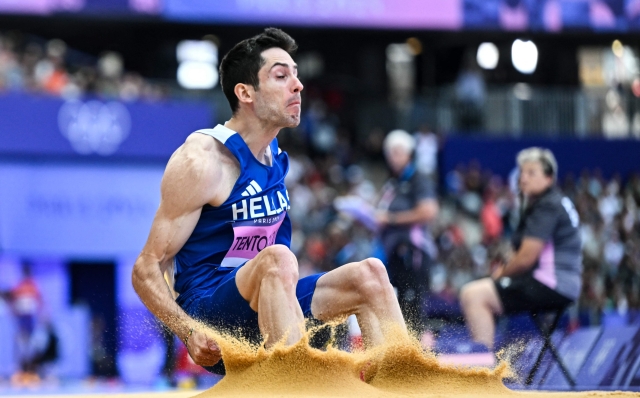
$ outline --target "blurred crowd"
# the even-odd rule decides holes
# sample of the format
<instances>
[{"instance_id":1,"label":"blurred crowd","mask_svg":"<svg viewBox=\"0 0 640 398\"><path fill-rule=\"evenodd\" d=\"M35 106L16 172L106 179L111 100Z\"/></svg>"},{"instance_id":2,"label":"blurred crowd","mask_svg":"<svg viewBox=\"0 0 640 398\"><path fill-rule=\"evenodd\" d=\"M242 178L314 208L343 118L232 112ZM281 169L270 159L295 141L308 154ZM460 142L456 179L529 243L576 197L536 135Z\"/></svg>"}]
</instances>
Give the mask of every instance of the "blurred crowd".
<instances>
[{"instance_id":1,"label":"blurred crowd","mask_svg":"<svg viewBox=\"0 0 640 398\"><path fill-rule=\"evenodd\" d=\"M0 92L8 91L44 93L67 98L77 98L87 94L130 101L141 99L155 100L167 97L167 88L159 84L152 83L137 73L125 71L123 57L115 52L104 52L97 57L91 56L69 48L63 40L55 39L46 41L28 37L14 32L4 34L0 33Z\"/></svg>"},{"instance_id":2,"label":"blurred crowd","mask_svg":"<svg viewBox=\"0 0 640 398\"><path fill-rule=\"evenodd\" d=\"M640 215L638 208L640 201L640 176L634 174L625 180L618 175L606 180L598 169L591 171L585 170L577 177L569 173L558 183L563 191L575 204L581 219L581 234L583 242L583 289L579 304L580 321L584 324L600 324L602 314L615 313L624 317L640 309L639 291L640 285ZM440 219L439 246L442 250L438 266L442 267L446 287L457 291L463 281L488 274L492 264L497 264L509 255L508 238L516 225L517 215L517 198L514 194L515 172L507 183L499 177L481 169L480 165L473 163L467 166L461 166L446 176L443 201L448 202L452 212L452 217Z\"/></svg>"},{"instance_id":3,"label":"blurred crowd","mask_svg":"<svg viewBox=\"0 0 640 398\"><path fill-rule=\"evenodd\" d=\"M462 285L474 279L489 275L493 267L503 262L511 255L510 237L518 221L518 200L516 192L516 170L506 179L492 173L477 162L471 161L443 175L438 187L440 210L437 219L426 227L434 248L431 252L429 294L424 303L426 316L452 319L459 318L458 292ZM389 174L380 149L374 146L366 149L369 153L359 161L343 154L344 149L317 156L293 153L288 184L292 204L291 215L294 227L292 248L299 258L302 275L329 270L342 264L370 256L384 257L378 233L362 219L346 215L336 210L336 198L356 195L375 209L381 185ZM635 316L640 307L640 175L604 177L598 169L583 171L579 176L568 173L557 183L575 204L580 216L584 258L583 291L578 305L580 321L583 325L601 324L603 314L616 314L622 317ZM440 141L437 135L423 128L414 134L417 139L415 162L428 166L429 175L437 181L437 154Z\"/></svg>"}]
</instances>

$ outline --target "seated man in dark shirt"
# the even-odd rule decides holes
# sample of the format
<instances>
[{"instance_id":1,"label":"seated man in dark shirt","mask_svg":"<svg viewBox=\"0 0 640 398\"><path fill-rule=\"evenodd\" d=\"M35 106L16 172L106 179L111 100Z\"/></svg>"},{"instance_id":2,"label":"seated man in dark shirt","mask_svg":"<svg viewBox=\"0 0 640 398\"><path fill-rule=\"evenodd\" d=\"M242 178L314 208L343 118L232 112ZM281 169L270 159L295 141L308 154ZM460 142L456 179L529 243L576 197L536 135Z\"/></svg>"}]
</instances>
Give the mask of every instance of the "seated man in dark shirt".
<instances>
[{"instance_id":1,"label":"seated man in dark shirt","mask_svg":"<svg viewBox=\"0 0 640 398\"><path fill-rule=\"evenodd\" d=\"M467 325L475 341L493 350L495 330L494 315L506 314L527 311L547 310L563 308L578 298L581 288L582 261L578 214L573 204L555 185L557 173L557 162L549 150L534 147L523 150L518 154L517 161L520 170L519 187L521 192L522 208L519 224L513 236L512 242L515 253L508 262L494 271L491 277L470 282L463 287L460 293L460 301Z\"/></svg>"}]
</instances>

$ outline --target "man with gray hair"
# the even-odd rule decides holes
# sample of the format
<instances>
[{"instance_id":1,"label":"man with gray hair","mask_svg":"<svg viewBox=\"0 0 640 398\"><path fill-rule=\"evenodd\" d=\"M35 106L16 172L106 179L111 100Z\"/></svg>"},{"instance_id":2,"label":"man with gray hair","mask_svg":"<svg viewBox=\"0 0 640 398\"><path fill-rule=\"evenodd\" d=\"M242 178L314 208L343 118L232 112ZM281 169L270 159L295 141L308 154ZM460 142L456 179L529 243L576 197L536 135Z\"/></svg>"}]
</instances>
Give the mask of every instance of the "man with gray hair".
<instances>
[{"instance_id":1,"label":"man with gray hair","mask_svg":"<svg viewBox=\"0 0 640 398\"><path fill-rule=\"evenodd\" d=\"M383 186L377 206L377 220L380 227L380 237L387 259L387 267L392 284L397 288L399 303L405 318L414 331L421 331L423 324L422 301L429 288L429 262L435 255L435 246L431 237L426 228L429 223L437 217L439 209L435 188L432 179L417 170L414 160L414 154L416 143L414 137L404 130L393 130L388 134L383 143L384 154L392 176Z\"/></svg>"},{"instance_id":2,"label":"man with gray hair","mask_svg":"<svg viewBox=\"0 0 640 398\"><path fill-rule=\"evenodd\" d=\"M574 205L555 185L558 167L555 157L548 149L532 147L521 151L517 157L521 203L520 221L512 238L514 254L510 260L493 271L492 276L465 284L460 293L460 300L464 316L474 341L493 350L495 327L494 316L519 312L561 309L578 299L581 290L582 270L581 240L579 230L579 217Z\"/></svg>"}]
</instances>

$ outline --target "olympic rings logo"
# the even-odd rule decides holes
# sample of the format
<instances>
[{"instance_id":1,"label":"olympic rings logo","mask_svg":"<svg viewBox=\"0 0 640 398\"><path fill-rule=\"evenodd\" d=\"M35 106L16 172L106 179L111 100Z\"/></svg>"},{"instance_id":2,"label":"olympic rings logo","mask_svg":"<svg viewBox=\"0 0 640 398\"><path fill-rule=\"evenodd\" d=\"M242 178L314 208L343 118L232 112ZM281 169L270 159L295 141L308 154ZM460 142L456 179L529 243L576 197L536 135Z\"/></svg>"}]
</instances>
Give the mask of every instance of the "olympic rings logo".
<instances>
[{"instance_id":1,"label":"olympic rings logo","mask_svg":"<svg viewBox=\"0 0 640 398\"><path fill-rule=\"evenodd\" d=\"M131 117L129 112L123 104L114 101L106 103L95 100L85 102L79 101L69 101L64 103L58 112L58 125L63 136L68 139L75 151L80 154L85 155L96 153L103 156L107 156L116 152L123 141L128 137L131 127Z\"/></svg>"}]
</instances>

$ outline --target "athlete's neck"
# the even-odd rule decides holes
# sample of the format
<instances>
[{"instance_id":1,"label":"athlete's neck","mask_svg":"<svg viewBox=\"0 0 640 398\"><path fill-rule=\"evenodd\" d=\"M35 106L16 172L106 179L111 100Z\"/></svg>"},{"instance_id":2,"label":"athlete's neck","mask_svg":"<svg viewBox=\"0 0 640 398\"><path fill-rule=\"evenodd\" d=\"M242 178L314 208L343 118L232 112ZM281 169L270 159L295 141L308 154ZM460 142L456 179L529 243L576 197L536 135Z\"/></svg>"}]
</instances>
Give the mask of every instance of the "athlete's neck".
<instances>
[{"instance_id":1,"label":"athlete's neck","mask_svg":"<svg viewBox=\"0 0 640 398\"><path fill-rule=\"evenodd\" d=\"M276 137L282 127L265 127L257 118L245 117L242 115L235 115L223 125L228 128L239 133L257 160L266 165L271 165L272 160L270 152L267 152L267 149L272 140Z\"/></svg>"}]
</instances>

